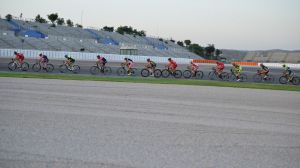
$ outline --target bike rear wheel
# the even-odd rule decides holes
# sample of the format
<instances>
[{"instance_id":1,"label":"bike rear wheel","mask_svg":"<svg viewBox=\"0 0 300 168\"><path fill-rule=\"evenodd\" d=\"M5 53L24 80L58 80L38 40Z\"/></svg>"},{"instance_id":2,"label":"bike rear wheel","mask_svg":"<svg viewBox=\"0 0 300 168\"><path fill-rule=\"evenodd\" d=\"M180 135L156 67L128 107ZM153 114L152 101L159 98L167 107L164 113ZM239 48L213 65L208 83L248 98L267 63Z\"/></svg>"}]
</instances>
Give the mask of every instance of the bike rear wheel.
<instances>
[{"instance_id":1,"label":"bike rear wheel","mask_svg":"<svg viewBox=\"0 0 300 168\"><path fill-rule=\"evenodd\" d=\"M201 71L196 71L195 75L193 76L197 79L203 79L204 73Z\"/></svg>"},{"instance_id":2,"label":"bike rear wheel","mask_svg":"<svg viewBox=\"0 0 300 168\"><path fill-rule=\"evenodd\" d=\"M150 71L147 69L142 69L141 71L141 75L142 77L146 77L150 76Z\"/></svg>"},{"instance_id":3,"label":"bike rear wheel","mask_svg":"<svg viewBox=\"0 0 300 168\"><path fill-rule=\"evenodd\" d=\"M34 65L33 63L32 70L35 72L37 72L41 70L41 67L39 63L35 63Z\"/></svg>"},{"instance_id":4,"label":"bike rear wheel","mask_svg":"<svg viewBox=\"0 0 300 168\"><path fill-rule=\"evenodd\" d=\"M216 80L218 78L215 72L211 71L210 73L209 71L208 78L211 80Z\"/></svg>"},{"instance_id":5,"label":"bike rear wheel","mask_svg":"<svg viewBox=\"0 0 300 168\"><path fill-rule=\"evenodd\" d=\"M97 66L93 66L90 68L90 72L92 75L96 75L100 73L100 68Z\"/></svg>"},{"instance_id":6,"label":"bike rear wheel","mask_svg":"<svg viewBox=\"0 0 300 168\"><path fill-rule=\"evenodd\" d=\"M13 71L17 68L17 64L13 61L9 63L8 64L8 69L12 71Z\"/></svg>"},{"instance_id":7,"label":"bike rear wheel","mask_svg":"<svg viewBox=\"0 0 300 168\"><path fill-rule=\"evenodd\" d=\"M126 75L126 71L125 68L121 67L117 69L117 74L120 76L125 76Z\"/></svg>"},{"instance_id":8,"label":"bike rear wheel","mask_svg":"<svg viewBox=\"0 0 300 168\"><path fill-rule=\"evenodd\" d=\"M162 76L162 71L160 69L156 69L155 71L154 69L154 77L159 78Z\"/></svg>"},{"instance_id":9,"label":"bike rear wheel","mask_svg":"<svg viewBox=\"0 0 300 168\"><path fill-rule=\"evenodd\" d=\"M165 69L162 71L162 77L167 78L168 78L170 74L169 70Z\"/></svg>"},{"instance_id":10,"label":"bike rear wheel","mask_svg":"<svg viewBox=\"0 0 300 168\"><path fill-rule=\"evenodd\" d=\"M288 79L286 78L288 77L282 76L279 78L279 83L282 84L287 84Z\"/></svg>"},{"instance_id":11,"label":"bike rear wheel","mask_svg":"<svg viewBox=\"0 0 300 168\"><path fill-rule=\"evenodd\" d=\"M59 71L62 73L66 73L68 70L67 66L65 65L60 65L59 67Z\"/></svg>"},{"instance_id":12,"label":"bike rear wheel","mask_svg":"<svg viewBox=\"0 0 300 168\"><path fill-rule=\"evenodd\" d=\"M183 73L184 78L188 79L192 77L192 72L189 70L185 70Z\"/></svg>"}]
</instances>

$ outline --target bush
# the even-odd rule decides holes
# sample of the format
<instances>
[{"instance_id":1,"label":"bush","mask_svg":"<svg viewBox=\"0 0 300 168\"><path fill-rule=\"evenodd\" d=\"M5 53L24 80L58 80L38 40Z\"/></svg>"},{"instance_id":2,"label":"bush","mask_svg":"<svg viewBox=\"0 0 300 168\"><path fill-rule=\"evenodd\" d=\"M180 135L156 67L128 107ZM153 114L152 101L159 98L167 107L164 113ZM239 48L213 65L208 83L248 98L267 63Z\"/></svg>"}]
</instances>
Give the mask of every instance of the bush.
<instances>
[{"instance_id":1,"label":"bush","mask_svg":"<svg viewBox=\"0 0 300 168\"><path fill-rule=\"evenodd\" d=\"M5 17L7 21L13 20L12 19L12 15L11 14L7 14Z\"/></svg>"}]
</instances>

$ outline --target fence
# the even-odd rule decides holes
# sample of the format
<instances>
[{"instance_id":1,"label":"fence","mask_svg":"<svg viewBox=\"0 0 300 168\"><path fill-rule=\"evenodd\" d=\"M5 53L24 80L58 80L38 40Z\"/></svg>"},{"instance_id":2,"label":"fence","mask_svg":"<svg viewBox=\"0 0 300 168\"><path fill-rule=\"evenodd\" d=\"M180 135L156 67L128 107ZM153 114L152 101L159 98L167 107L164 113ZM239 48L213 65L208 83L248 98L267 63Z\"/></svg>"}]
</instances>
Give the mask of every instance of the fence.
<instances>
[{"instance_id":1,"label":"fence","mask_svg":"<svg viewBox=\"0 0 300 168\"><path fill-rule=\"evenodd\" d=\"M40 53L42 53L48 57L49 59L58 60L63 60L65 55L68 55L77 60L86 61L91 61L96 60L96 56L99 55L103 56L110 62L119 62L123 61L125 57L132 59L135 62L140 63L144 63L149 58L155 62L160 63L166 63L168 58L169 57L148 56L127 55L106 54L90 53L80 52L76 52L56 51L52 51L32 50L10 49L0 49L0 57L7 57L11 58L14 57L14 51L16 51L24 54L26 58L33 59L37 58ZM181 58L174 58L175 61L179 64L187 64L193 59Z\"/></svg>"}]
</instances>

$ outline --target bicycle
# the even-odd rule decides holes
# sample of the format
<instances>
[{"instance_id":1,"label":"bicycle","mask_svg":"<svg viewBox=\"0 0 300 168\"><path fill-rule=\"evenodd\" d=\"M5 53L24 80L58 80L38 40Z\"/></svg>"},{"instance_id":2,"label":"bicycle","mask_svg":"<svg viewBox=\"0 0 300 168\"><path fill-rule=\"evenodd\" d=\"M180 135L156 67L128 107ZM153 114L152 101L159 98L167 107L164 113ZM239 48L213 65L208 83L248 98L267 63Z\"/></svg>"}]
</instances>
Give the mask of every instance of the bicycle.
<instances>
[{"instance_id":1,"label":"bicycle","mask_svg":"<svg viewBox=\"0 0 300 168\"><path fill-rule=\"evenodd\" d=\"M117 74L120 76L130 75L128 73L128 70L126 69L128 69L124 63L121 63L121 68L120 66L117 70ZM136 76L137 75L137 71L139 71L135 68L132 68L131 71L131 76Z\"/></svg>"},{"instance_id":2,"label":"bicycle","mask_svg":"<svg viewBox=\"0 0 300 168\"><path fill-rule=\"evenodd\" d=\"M228 79L228 75L230 75L226 72L222 72L219 76L218 72L217 72L215 67L211 69L214 71L209 72L208 77L210 80L223 80L224 81ZM220 76L221 74L221 78Z\"/></svg>"},{"instance_id":3,"label":"bicycle","mask_svg":"<svg viewBox=\"0 0 300 168\"><path fill-rule=\"evenodd\" d=\"M46 63L46 67L43 67L43 69L40 61L41 60L37 60L35 64L32 65L32 69L34 72L38 72L42 69L46 71L47 72L52 72L54 69L54 65L52 64Z\"/></svg>"},{"instance_id":4,"label":"bicycle","mask_svg":"<svg viewBox=\"0 0 300 168\"><path fill-rule=\"evenodd\" d=\"M231 73L229 73L227 78L228 78L229 81L236 81L237 79L237 77L233 69L231 69ZM241 82L246 82L247 80L247 75L243 73L241 73L240 76L240 78L239 78Z\"/></svg>"},{"instance_id":5,"label":"bicycle","mask_svg":"<svg viewBox=\"0 0 300 168\"><path fill-rule=\"evenodd\" d=\"M80 72L80 66L78 65L73 65L71 66L66 63L66 61L63 61L63 64L59 66L59 71L62 73L66 73L68 71L73 72L75 74Z\"/></svg>"},{"instance_id":6,"label":"bicycle","mask_svg":"<svg viewBox=\"0 0 300 168\"><path fill-rule=\"evenodd\" d=\"M264 78L264 74L260 72L262 71L258 70L257 69L257 73L253 76L253 81L256 82L262 82L273 83L275 81L275 77L273 75L269 75L269 73L266 78Z\"/></svg>"},{"instance_id":7,"label":"bicycle","mask_svg":"<svg viewBox=\"0 0 300 168\"><path fill-rule=\"evenodd\" d=\"M151 74L150 70L147 68L145 68L141 70L141 76L144 77L149 77ZM158 78L162 75L160 74L162 73L160 69L155 69L153 72L153 76L157 78Z\"/></svg>"},{"instance_id":8,"label":"bicycle","mask_svg":"<svg viewBox=\"0 0 300 168\"><path fill-rule=\"evenodd\" d=\"M202 71L198 70L197 70L194 72L192 72L190 65L189 67L188 65L187 70L186 69L183 73L184 78L188 79L194 77L192 78L198 79L202 79L204 77L204 73Z\"/></svg>"},{"instance_id":9,"label":"bicycle","mask_svg":"<svg viewBox=\"0 0 300 168\"><path fill-rule=\"evenodd\" d=\"M19 61L13 58L11 62L8 63L8 69L11 71L13 71L17 69L17 68L23 71L28 71L29 69L29 63L25 62L24 61L21 65L19 62Z\"/></svg>"},{"instance_id":10,"label":"bicycle","mask_svg":"<svg viewBox=\"0 0 300 168\"><path fill-rule=\"evenodd\" d=\"M283 84L292 83L294 85L299 85L300 83L300 78L296 76L295 77L294 71L290 76L286 73L282 73L284 74L279 78L279 83ZM290 80L289 82L289 78L291 78Z\"/></svg>"},{"instance_id":11,"label":"bicycle","mask_svg":"<svg viewBox=\"0 0 300 168\"><path fill-rule=\"evenodd\" d=\"M173 72L171 71L169 67L166 67L168 68L161 71L161 76L165 78L167 78L171 75L176 78L181 78L182 76L182 71L178 70L176 70Z\"/></svg>"},{"instance_id":12,"label":"bicycle","mask_svg":"<svg viewBox=\"0 0 300 168\"><path fill-rule=\"evenodd\" d=\"M111 67L106 66L102 66L104 67L98 65L97 63L96 65L92 66L89 71L90 71L91 74L94 75L100 74L100 72L104 74L105 75L111 74L112 72L112 71Z\"/></svg>"}]
</instances>

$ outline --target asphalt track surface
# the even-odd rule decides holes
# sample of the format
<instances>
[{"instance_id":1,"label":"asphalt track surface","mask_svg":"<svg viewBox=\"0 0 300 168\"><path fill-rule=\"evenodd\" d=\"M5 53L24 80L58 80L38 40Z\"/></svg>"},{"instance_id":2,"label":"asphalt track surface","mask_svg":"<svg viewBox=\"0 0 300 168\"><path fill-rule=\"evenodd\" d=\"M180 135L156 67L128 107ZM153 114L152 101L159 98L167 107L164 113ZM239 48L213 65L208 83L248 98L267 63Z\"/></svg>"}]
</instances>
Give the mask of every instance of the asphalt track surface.
<instances>
[{"instance_id":1,"label":"asphalt track surface","mask_svg":"<svg viewBox=\"0 0 300 168\"><path fill-rule=\"evenodd\" d=\"M300 168L300 106L299 102L300 96L299 92L246 89L214 87L127 83L38 79L10 78L0 78L0 168L7 168L54 168L61 167L84 168L126 168L130 167L139 168L249 168L257 167L270 168Z\"/></svg>"},{"instance_id":2,"label":"asphalt track surface","mask_svg":"<svg viewBox=\"0 0 300 168\"><path fill-rule=\"evenodd\" d=\"M90 71L89 70L91 66L95 65L95 62L87 61L77 61L75 64L79 65L81 67L80 72L79 74L90 75L91 75ZM247 82L254 82L253 77L256 73L258 68L260 67L243 67L243 73L247 75ZM201 64L199 70L201 70L204 74L203 80L209 80L208 75L212 70L212 68L216 65L209 65ZM270 72L269 74L273 75L275 78L274 82L275 84L279 84L279 77L282 76L282 69L274 68L270 68ZM0 58L0 71L5 72L10 71L8 72L12 72L7 68L7 64L12 60L8 58ZM120 67L120 63L119 63L113 62L115 63L109 63L106 65L112 68L112 74L106 75L107 76L118 76L116 72L119 67ZM62 73L58 70L58 66L62 64L64 62L61 60L53 60L49 62L52 63L55 67L54 72L53 70L52 74L60 74ZM137 76L141 76L140 71L144 68L145 64L140 63L136 63L134 67L138 69ZM26 60L30 65L30 70L27 72L33 72L31 68L31 67L35 62L37 60ZM187 65L180 65L179 64L178 69L182 71L182 72L187 69ZM159 64L157 68L162 70L166 68L164 64ZM224 72L230 72L231 66L226 66ZM293 71L295 72L297 77L298 75L297 74L300 74L300 70L299 69L294 69ZM104 76L101 72L100 74L95 76ZM65 74L73 74L72 72L68 72ZM16 70L16 72L21 72L20 70ZM47 73L48 72L42 71L39 72ZM169 78L175 78L170 76ZM264 83L264 81L261 82Z\"/></svg>"}]
</instances>

